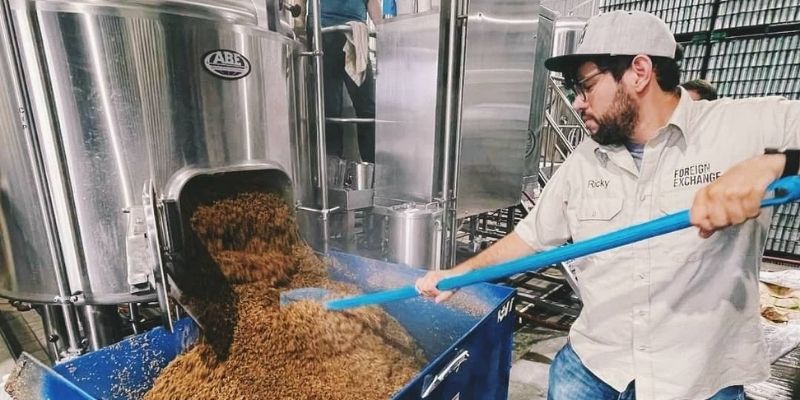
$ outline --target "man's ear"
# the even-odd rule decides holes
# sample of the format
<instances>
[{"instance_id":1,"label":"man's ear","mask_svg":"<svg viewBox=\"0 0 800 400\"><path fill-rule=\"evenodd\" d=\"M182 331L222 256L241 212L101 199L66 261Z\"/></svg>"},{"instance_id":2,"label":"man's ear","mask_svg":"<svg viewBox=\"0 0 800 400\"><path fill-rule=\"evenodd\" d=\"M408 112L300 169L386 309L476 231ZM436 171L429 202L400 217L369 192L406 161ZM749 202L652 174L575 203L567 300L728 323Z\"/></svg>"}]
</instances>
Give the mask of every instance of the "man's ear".
<instances>
[{"instance_id":1,"label":"man's ear","mask_svg":"<svg viewBox=\"0 0 800 400\"><path fill-rule=\"evenodd\" d=\"M655 72L651 58L649 56L640 54L633 58L630 69L633 73L632 78L632 88L637 92L641 92L645 90L651 82L656 83L656 79Z\"/></svg>"}]
</instances>

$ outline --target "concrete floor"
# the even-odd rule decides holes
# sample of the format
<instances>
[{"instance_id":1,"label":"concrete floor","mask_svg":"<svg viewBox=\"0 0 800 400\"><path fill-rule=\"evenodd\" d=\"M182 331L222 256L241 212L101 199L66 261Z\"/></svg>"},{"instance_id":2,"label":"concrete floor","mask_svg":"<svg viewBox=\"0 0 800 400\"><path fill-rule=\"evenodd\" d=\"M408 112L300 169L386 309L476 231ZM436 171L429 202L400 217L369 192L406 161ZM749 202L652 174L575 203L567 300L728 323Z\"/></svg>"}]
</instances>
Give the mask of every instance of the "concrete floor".
<instances>
[{"instance_id":1,"label":"concrete floor","mask_svg":"<svg viewBox=\"0 0 800 400\"><path fill-rule=\"evenodd\" d=\"M0 341L0 388L4 387L9 375L16 365L9 347L9 342L13 342L13 345L49 365L50 360L46 352L44 330L41 319L34 310L21 312L10 305L7 300L1 300L0 305L0 322L7 327L8 334L12 335ZM0 400L10 400L11 398L4 390L0 390Z\"/></svg>"},{"instance_id":2,"label":"concrete floor","mask_svg":"<svg viewBox=\"0 0 800 400\"><path fill-rule=\"evenodd\" d=\"M529 325L520 329L515 333L513 359L509 388L509 400L533 400L546 399L548 374L550 364L554 356L567 343L567 332L559 331L543 328L537 328Z\"/></svg>"}]
</instances>

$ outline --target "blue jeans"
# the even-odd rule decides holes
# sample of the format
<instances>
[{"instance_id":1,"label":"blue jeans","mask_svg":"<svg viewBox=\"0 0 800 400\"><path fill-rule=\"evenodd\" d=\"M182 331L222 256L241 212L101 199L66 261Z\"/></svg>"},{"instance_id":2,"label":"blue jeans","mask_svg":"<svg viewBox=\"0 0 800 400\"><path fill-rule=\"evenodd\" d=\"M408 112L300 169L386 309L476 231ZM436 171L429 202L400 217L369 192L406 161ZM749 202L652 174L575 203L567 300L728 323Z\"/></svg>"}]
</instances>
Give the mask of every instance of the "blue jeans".
<instances>
[{"instance_id":1,"label":"blue jeans","mask_svg":"<svg viewBox=\"0 0 800 400\"><path fill-rule=\"evenodd\" d=\"M623 392L619 392L601 380L585 367L568 342L557 354L550 367L547 400L635 400L635 387L633 380ZM708 400L745 400L744 386L738 385L723 388Z\"/></svg>"}]
</instances>

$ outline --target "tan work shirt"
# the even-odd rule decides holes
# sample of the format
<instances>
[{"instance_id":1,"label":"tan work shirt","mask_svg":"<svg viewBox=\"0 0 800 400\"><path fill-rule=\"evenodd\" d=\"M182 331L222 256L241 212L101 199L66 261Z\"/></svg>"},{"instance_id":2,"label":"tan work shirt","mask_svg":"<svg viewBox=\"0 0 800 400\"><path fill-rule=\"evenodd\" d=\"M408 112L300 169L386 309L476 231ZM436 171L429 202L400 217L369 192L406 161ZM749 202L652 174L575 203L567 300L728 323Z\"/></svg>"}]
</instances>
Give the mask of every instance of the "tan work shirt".
<instances>
[{"instance_id":1,"label":"tan work shirt","mask_svg":"<svg viewBox=\"0 0 800 400\"><path fill-rule=\"evenodd\" d=\"M710 239L701 239L694 227L576 260L573 264L584 306L569 335L573 348L589 370L620 392L634 379L637 399L706 399L724 387L762 381L770 375L759 319L758 270L772 211L763 211L757 219L715 233ZM670 120L645 147L640 171L625 146L602 146L589 139L580 144L547 184L536 207L515 229L521 238L537 251L560 245L569 239L580 240L689 208L695 192L741 161L763 154L765 148L800 148L800 102L777 97L693 102L684 90L679 103Z\"/></svg>"}]
</instances>

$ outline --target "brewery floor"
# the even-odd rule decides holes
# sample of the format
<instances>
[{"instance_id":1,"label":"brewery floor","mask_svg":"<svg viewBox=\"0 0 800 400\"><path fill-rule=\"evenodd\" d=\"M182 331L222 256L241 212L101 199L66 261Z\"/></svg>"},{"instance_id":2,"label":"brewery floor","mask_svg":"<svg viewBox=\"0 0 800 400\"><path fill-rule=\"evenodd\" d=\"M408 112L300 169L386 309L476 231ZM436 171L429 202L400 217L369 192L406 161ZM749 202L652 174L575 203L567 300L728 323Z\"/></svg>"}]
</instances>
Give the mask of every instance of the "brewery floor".
<instances>
[{"instance_id":1,"label":"brewery floor","mask_svg":"<svg viewBox=\"0 0 800 400\"><path fill-rule=\"evenodd\" d=\"M25 350L39 360L50 361L46 351L44 331L41 320L35 311L20 312L5 300L1 300L0 305L0 334L2 338L0 345L0 387L3 387L14 366L14 356ZM10 399L9 395L4 390L0 390L0 400Z\"/></svg>"},{"instance_id":2,"label":"brewery floor","mask_svg":"<svg viewBox=\"0 0 800 400\"><path fill-rule=\"evenodd\" d=\"M550 364L555 355L567 341L567 332L547 328L537 327L533 324L528 324L515 332L513 361L509 386L509 400L531 400L546 399L548 373Z\"/></svg>"}]
</instances>

